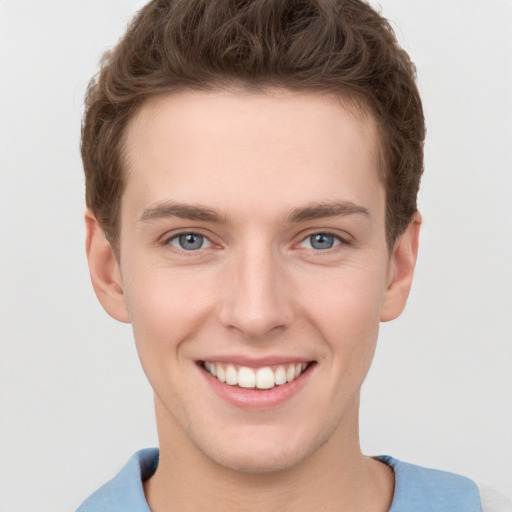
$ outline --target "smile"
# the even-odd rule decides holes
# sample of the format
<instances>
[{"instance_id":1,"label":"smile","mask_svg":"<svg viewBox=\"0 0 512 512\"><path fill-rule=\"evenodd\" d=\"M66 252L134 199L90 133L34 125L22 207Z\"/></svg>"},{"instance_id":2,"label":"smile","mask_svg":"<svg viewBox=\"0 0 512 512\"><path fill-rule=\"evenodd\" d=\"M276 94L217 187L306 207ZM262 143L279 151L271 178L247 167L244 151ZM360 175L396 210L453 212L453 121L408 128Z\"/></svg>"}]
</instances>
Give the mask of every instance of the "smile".
<instances>
[{"instance_id":1,"label":"smile","mask_svg":"<svg viewBox=\"0 0 512 512\"><path fill-rule=\"evenodd\" d=\"M309 363L301 362L267 366L259 368L253 368L217 362L204 361L202 365L204 369L219 381L232 386L249 389L270 389L293 381L303 373L308 367Z\"/></svg>"}]
</instances>

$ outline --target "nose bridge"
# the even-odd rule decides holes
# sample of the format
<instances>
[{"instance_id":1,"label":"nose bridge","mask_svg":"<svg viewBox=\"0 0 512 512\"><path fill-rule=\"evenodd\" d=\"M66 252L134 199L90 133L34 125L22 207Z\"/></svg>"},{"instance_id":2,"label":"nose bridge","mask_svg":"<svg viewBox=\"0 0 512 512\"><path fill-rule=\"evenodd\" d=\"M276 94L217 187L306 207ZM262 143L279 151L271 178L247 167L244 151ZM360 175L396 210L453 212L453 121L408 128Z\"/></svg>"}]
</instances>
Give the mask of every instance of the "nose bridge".
<instances>
[{"instance_id":1,"label":"nose bridge","mask_svg":"<svg viewBox=\"0 0 512 512\"><path fill-rule=\"evenodd\" d=\"M261 338L277 328L283 328L288 324L291 318L292 310L288 295L289 286L280 256L269 244L262 244L252 243L240 248L233 256L230 265L221 312L221 319L224 325L235 328L251 339Z\"/></svg>"}]
</instances>

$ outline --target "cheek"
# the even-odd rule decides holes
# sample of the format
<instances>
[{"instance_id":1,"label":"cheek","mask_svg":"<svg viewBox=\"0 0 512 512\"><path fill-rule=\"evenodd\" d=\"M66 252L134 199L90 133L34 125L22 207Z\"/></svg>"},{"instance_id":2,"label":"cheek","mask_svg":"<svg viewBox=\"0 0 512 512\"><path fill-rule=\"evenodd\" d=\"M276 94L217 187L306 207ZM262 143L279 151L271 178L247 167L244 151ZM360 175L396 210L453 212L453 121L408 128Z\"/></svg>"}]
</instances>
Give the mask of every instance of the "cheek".
<instances>
[{"instance_id":1,"label":"cheek","mask_svg":"<svg viewBox=\"0 0 512 512\"><path fill-rule=\"evenodd\" d=\"M384 296L385 284L385 272L368 272L362 267L358 268L354 267L337 274L333 272L325 279L315 279L316 292L301 296L298 300L304 305L311 322L327 342L329 349L335 360L341 362L345 365L349 362L357 367L361 364L366 367L371 359L374 351L379 329L381 308Z\"/></svg>"},{"instance_id":2,"label":"cheek","mask_svg":"<svg viewBox=\"0 0 512 512\"><path fill-rule=\"evenodd\" d=\"M126 299L137 347L143 366L179 364L179 357L182 352L182 342L192 337L203 323L211 302L210 294L206 290L199 287L197 280L179 279L167 270L148 272L143 276L130 282L125 291ZM183 350L187 348L184 343Z\"/></svg>"},{"instance_id":3,"label":"cheek","mask_svg":"<svg viewBox=\"0 0 512 512\"><path fill-rule=\"evenodd\" d=\"M362 328L379 320L386 287L386 270L369 265L354 265L338 269L330 269L326 272L312 274L308 279L303 281L297 289L302 288L300 302L309 304L310 309L315 311L317 315L325 317L325 325L351 326L355 328Z\"/></svg>"}]
</instances>

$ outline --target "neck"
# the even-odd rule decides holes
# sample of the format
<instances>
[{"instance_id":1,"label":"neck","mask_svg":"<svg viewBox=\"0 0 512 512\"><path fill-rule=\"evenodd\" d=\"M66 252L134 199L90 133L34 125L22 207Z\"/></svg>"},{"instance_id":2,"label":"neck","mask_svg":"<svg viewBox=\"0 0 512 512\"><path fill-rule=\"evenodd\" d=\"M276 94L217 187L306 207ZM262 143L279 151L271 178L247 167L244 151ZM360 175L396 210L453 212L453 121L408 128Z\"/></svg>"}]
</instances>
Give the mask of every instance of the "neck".
<instances>
[{"instance_id":1,"label":"neck","mask_svg":"<svg viewBox=\"0 0 512 512\"><path fill-rule=\"evenodd\" d=\"M392 470L383 464L362 455L359 445L358 422L358 402L354 411L347 411L347 416L327 442L311 455L292 467L281 471L257 473L235 471L215 463L196 448L182 430L175 425L170 417L164 419L157 413L157 420L160 439L160 457L157 471L145 484L145 491L150 509L154 512L184 512L201 510L218 511L256 512L265 511L296 512L320 510L324 512L353 511L383 512L388 511L392 501L394 478Z\"/></svg>"}]
</instances>

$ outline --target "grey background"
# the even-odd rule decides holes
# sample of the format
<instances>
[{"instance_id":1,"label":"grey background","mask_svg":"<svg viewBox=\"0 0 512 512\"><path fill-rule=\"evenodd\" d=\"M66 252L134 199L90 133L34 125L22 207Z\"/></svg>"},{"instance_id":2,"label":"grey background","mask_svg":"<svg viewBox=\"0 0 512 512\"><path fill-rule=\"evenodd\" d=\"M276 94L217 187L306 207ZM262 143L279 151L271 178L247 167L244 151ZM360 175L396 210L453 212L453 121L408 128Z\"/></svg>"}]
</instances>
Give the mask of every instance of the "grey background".
<instances>
[{"instance_id":1,"label":"grey background","mask_svg":"<svg viewBox=\"0 0 512 512\"><path fill-rule=\"evenodd\" d=\"M116 41L132 13L144 2L131 0L48 0L44 2L3 0L0 5L0 512L72 511L86 496L115 473L136 449L156 444L151 393L137 359L129 326L118 324L103 312L90 287L83 245L83 181L78 149L82 100L87 82L96 69L100 54ZM411 462L460 472L512 495L512 205L512 119L512 2L508 0L430 0L383 0L380 7L396 28L398 36L417 64L428 124L426 171L419 203L425 222L416 279L406 313L397 321L383 326L377 356L363 392L361 430L363 449L370 454L388 453Z\"/></svg>"}]
</instances>

